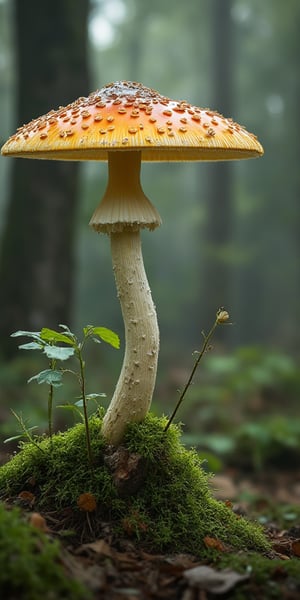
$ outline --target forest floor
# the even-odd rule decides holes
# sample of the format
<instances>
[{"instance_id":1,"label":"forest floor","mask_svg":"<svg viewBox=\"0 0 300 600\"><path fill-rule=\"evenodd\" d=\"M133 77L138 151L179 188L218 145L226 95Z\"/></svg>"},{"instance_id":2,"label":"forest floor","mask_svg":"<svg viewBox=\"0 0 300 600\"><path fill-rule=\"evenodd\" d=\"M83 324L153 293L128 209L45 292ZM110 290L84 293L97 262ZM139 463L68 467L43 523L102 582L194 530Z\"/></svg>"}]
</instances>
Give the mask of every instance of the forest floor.
<instances>
[{"instance_id":1,"label":"forest floor","mask_svg":"<svg viewBox=\"0 0 300 600\"><path fill-rule=\"evenodd\" d=\"M183 554L151 554L128 539L115 539L108 525L103 527L103 536L88 543L64 543L61 555L61 561L68 576L81 582L89 588L93 599L110 600L207 600L220 597L241 600L261 600L277 598L284 600L298 600L300 596L300 471L280 473L269 471L258 476L248 475L232 470L213 478L211 486L216 497L228 503L236 513L258 519L264 526L273 549L271 555L266 557L245 552L234 552L217 539L207 538L207 546L215 549L213 560L202 561L194 556ZM38 527L46 527L48 535L60 538L60 525L51 514L41 514L42 519L36 523ZM299 561L299 569L289 570L288 565Z\"/></svg>"}]
</instances>

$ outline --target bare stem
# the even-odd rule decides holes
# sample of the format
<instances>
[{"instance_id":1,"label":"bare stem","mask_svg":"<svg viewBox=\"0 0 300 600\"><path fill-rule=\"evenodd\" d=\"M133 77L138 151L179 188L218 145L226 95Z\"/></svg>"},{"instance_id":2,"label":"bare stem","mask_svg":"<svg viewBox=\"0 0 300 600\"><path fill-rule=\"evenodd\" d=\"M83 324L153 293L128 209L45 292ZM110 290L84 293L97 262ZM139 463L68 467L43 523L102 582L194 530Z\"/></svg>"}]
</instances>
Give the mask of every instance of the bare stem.
<instances>
[{"instance_id":1,"label":"bare stem","mask_svg":"<svg viewBox=\"0 0 300 600\"><path fill-rule=\"evenodd\" d=\"M53 427L53 421L52 423L53 415L53 398L54 392L53 385L51 384L49 385L48 402L48 430L49 434L50 442L52 445ZM56 364L54 359L52 359L50 363L50 369L53 370L55 369L55 364Z\"/></svg>"},{"instance_id":2,"label":"bare stem","mask_svg":"<svg viewBox=\"0 0 300 600\"><path fill-rule=\"evenodd\" d=\"M89 426L88 420L87 403L85 385L85 368L84 361L82 357L81 348L77 349L77 354L80 366L80 381L81 393L83 405L84 418L86 434L87 451L89 463L92 470L93 468L93 460L91 446Z\"/></svg>"},{"instance_id":3,"label":"bare stem","mask_svg":"<svg viewBox=\"0 0 300 600\"><path fill-rule=\"evenodd\" d=\"M48 399L48 429L50 441L52 441L53 430L52 425L52 419L53 399L53 385L50 384L49 388Z\"/></svg>"},{"instance_id":4,"label":"bare stem","mask_svg":"<svg viewBox=\"0 0 300 600\"><path fill-rule=\"evenodd\" d=\"M164 431L166 432L169 428L185 396L187 391L191 384L197 368L207 349L215 330L218 325L227 321L229 317L228 313L220 308L216 315L216 319L208 334L204 336L204 341L201 349L198 354L197 360L196 360L190 375L177 403L165 427Z\"/></svg>"}]
</instances>

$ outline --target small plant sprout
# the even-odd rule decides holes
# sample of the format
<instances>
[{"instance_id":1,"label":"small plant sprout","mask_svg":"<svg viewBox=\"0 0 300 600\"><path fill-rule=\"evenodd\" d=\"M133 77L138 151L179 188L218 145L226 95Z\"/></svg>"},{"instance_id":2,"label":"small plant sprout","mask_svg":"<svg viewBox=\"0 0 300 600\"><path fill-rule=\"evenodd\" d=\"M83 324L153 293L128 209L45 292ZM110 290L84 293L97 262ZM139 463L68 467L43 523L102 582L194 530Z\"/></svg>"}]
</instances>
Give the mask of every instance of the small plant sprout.
<instances>
[{"instance_id":1,"label":"small plant sprout","mask_svg":"<svg viewBox=\"0 0 300 600\"><path fill-rule=\"evenodd\" d=\"M188 390L191 385L196 371L204 355L210 348L209 344L218 325L229 324L229 313L221 307L217 312L215 320L208 334L202 333L204 339L202 347L200 351L195 351L197 358L195 362L189 377L182 392L181 393L178 401L165 427L164 431L166 432L169 428Z\"/></svg>"},{"instance_id":2,"label":"small plant sprout","mask_svg":"<svg viewBox=\"0 0 300 600\"><path fill-rule=\"evenodd\" d=\"M53 412L53 404L54 388L62 386L62 371L57 369L56 366L58 360L63 361L73 356L74 352L73 348L55 346L53 342L49 338L46 333L52 330L43 329L39 332L33 332L20 330L12 334L12 337L29 337L33 341L19 345L19 349L26 350L38 350L45 354L49 360L49 368L40 372L28 380L28 383L35 381L39 384L46 384L49 386L48 399L48 430L50 438L52 438L53 428L53 420L52 416ZM57 333L60 343L66 343L67 337Z\"/></svg>"},{"instance_id":3,"label":"small plant sprout","mask_svg":"<svg viewBox=\"0 0 300 600\"><path fill-rule=\"evenodd\" d=\"M48 399L48 426L50 439L52 438L53 430L53 404L54 388L62 386L62 381L64 373L70 373L76 376L80 389L80 396L75 405L64 405L63 407L71 407L80 412L79 406L83 408L83 420L85 424L87 449L89 462L92 466L92 458L88 419L88 415L87 404L89 400L95 400L100 397L105 397L104 393L86 394L85 362L83 356L83 350L88 338L97 343L105 342L118 350L120 343L118 335L109 329L102 327L96 327L89 325L83 328L83 337L81 341L78 338L66 325L60 325L62 331L57 331L47 328L43 328L40 332L18 331L12 334L12 337L28 336L34 341L20 345L19 348L25 350L39 350L46 355L50 361L49 368L38 373L29 379L28 383L34 381L39 384L46 384L49 386ZM57 367L57 361L65 361L73 357L79 361L79 371Z\"/></svg>"},{"instance_id":4,"label":"small plant sprout","mask_svg":"<svg viewBox=\"0 0 300 600\"><path fill-rule=\"evenodd\" d=\"M37 447L39 450L43 452L39 445L36 441L34 436L32 434L33 430L37 429L37 426L28 427L26 421L24 421L22 414L18 415L12 408L11 411L14 416L19 424L20 428L20 433L4 440L4 443L7 443L23 439Z\"/></svg>"}]
</instances>

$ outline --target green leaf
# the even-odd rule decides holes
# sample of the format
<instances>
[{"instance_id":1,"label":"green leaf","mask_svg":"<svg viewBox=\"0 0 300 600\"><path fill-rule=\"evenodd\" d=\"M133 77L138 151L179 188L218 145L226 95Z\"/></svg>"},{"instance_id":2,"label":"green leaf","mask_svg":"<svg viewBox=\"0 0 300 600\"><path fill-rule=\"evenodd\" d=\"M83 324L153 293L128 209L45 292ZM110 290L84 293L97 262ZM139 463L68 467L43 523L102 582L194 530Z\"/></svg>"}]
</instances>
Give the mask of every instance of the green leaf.
<instances>
[{"instance_id":1,"label":"green leaf","mask_svg":"<svg viewBox=\"0 0 300 600\"><path fill-rule=\"evenodd\" d=\"M23 433L10 437L5 439L3 443L9 443L9 442L17 440L22 438L26 436L25 430ZM34 431L33 430L38 428L38 426L33 426L27 429L28 432Z\"/></svg>"},{"instance_id":2,"label":"green leaf","mask_svg":"<svg viewBox=\"0 0 300 600\"><path fill-rule=\"evenodd\" d=\"M113 347L117 349L119 349L120 345L120 340L118 335L109 329L102 327L97 327L89 326L85 328L84 329L84 334L87 335L95 335L102 339L102 341L103 341L109 344Z\"/></svg>"},{"instance_id":3,"label":"green leaf","mask_svg":"<svg viewBox=\"0 0 300 600\"><path fill-rule=\"evenodd\" d=\"M93 400L94 400L99 397L106 397L106 394L104 393L95 394L97 393L93 394L89 394L85 396L86 401ZM77 402L75 402L75 406L82 407L83 405L83 397L79 398Z\"/></svg>"},{"instance_id":4,"label":"green leaf","mask_svg":"<svg viewBox=\"0 0 300 600\"><path fill-rule=\"evenodd\" d=\"M70 339L71 339L75 346L76 344L77 346L78 341L75 334L73 333L72 332L69 327L63 324L59 324L59 328L60 327L64 330L64 334L62 334L66 336Z\"/></svg>"},{"instance_id":5,"label":"green leaf","mask_svg":"<svg viewBox=\"0 0 300 600\"><path fill-rule=\"evenodd\" d=\"M75 348L71 348L61 347L46 345L44 349L44 353L46 354L48 358L52 359L61 360L63 361L68 359L72 356L73 356L75 352Z\"/></svg>"},{"instance_id":6,"label":"green leaf","mask_svg":"<svg viewBox=\"0 0 300 600\"><path fill-rule=\"evenodd\" d=\"M74 344L74 340L70 339L70 337L66 335L51 329L47 328L43 328L40 333L40 338L48 342L62 342L73 346Z\"/></svg>"},{"instance_id":7,"label":"green leaf","mask_svg":"<svg viewBox=\"0 0 300 600\"><path fill-rule=\"evenodd\" d=\"M66 332L72 335L73 335L70 329L67 325L63 324L59 324L59 327L63 329Z\"/></svg>"},{"instance_id":8,"label":"green leaf","mask_svg":"<svg viewBox=\"0 0 300 600\"><path fill-rule=\"evenodd\" d=\"M48 369L38 373L38 374L32 377L28 380L28 383L35 381L39 384L41 384L45 383L54 387L60 387L62 384L62 372L56 370Z\"/></svg>"},{"instance_id":9,"label":"green leaf","mask_svg":"<svg viewBox=\"0 0 300 600\"><path fill-rule=\"evenodd\" d=\"M3 441L4 444L8 443L12 441L15 441L22 438L24 435L25 434L20 434L18 435L17 435L7 438Z\"/></svg>"},{"instance_id":10,"label":"green leaf","mask_svg":"<svg viewBox=\"0 0 300 600\"><path fill-rule=\"evenodd\" d=\"M80 417L84 422L84 417L82 413L76 405L68 404L64 404L66 405L57 405L57 408L61 408L64 409L69 410L74 413L75 413L80 416Z\"/></svg>"},{"instance_id":11,"label":"green leaf","mask_svg":"<svg viewBox=\"0 0 300 600\"><path fill-rule=\"evenodd\" d=\"M13 333L12 333L10 337L20 337L22 336L31 337L31 338L40 340L41 339L40 332L33 332L27 331L19 330Z\"/></svg>"},{"instance_id":12,"label":"green leaf","mask_svg":"<svg viewBox=\"0 0 300 600\"><path fill-rule=\"evenodd\" d=\"M83 404L83 400L82 398L80 399L76 402L75 401L75 406L78 407L83 407L84 403Z\"/></svg>"},{"instance_id":13,"label":"green leaf","mask_svg":"<svg viewBox=\"0 0 300 600\"><path fill-rule=\"evenodd\" d=\"M72 404L64 404L62 405L57 405L57 408L61 408L63 409L70 410L77 413L80 412L81 415L81 412L77 410L76 406Z\"/></svg>"},{"instance_id":14,"label":"green leaf","mask_svg":"<svg viewBox=\"0 0 300 600\"><path fill-rule=\"evenodd\" d=\"M92 334L94 329L95 328L91 325L87 325L87 326L83 328L84 336L86 337Z\"/></svg>"},{"instance_id":15,"label":"green leaf","mask_svg":"<svg viewBox=\"0 0 300 600\"><path fill-rule=\"evenodd\" d=\"M30 342L18 346L19 349L30 350L39 350L43 349L43 345L41 343L35 342Z\"/></svg>"}]
</instances>

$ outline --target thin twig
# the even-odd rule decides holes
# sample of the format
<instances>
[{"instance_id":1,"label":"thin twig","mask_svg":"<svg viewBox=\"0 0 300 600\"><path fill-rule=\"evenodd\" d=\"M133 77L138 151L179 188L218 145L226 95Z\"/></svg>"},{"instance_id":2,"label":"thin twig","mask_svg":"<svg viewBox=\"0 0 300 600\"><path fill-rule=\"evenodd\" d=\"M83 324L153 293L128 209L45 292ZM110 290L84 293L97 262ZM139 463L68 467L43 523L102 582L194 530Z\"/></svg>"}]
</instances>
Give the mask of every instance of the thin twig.
<instances>
[{"instance_id":1,"label":"thin twig","mask_svg":"<svg viewBox=\"0 0 300 600\"><path fill-rule=\"evenodd\" d=\"M207 335L203 334L204 336L204 341L202 347L200 351L197 359L194 365L190 375L177 403L164 429L164 433L168 430L182 402L185 396L187 391L191 384L195 373L198 366L201 360L207 349L209 343L217 326L229 320L229 314L224 309L219 309L216 315L216 319L212 327Z\"/></svg>"}]
</instances>

